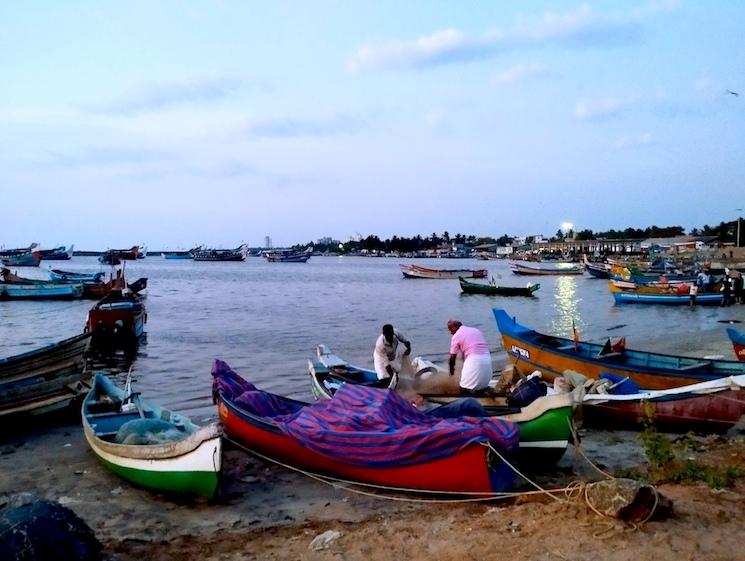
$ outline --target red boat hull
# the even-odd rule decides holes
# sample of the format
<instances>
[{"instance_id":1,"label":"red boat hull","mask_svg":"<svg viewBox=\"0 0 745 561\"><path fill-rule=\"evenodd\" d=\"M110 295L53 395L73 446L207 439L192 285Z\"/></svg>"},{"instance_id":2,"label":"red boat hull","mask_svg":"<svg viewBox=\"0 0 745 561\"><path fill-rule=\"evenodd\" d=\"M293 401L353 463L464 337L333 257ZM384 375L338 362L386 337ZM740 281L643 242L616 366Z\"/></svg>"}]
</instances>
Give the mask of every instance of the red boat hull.
<instances>
[{"instance_id":1,"label":"red boat hull","mask_svg":"<svg viewBox=\"0 0 745 561\"><path fill-rule=\"evenodd\" d=\"M491 494L505 489L495 489L490 478L489 449L481 444L471 444L451 456L418 464L396 467L377 468L346 464L322 455L302 446L286 435L243 419L231 405L218 397L218 412L226 435L245 446L249 450L296 468L345 480L405 490L425 490L443 492ZM493 464L498 472L508 468L498 458Z\"/></svg>"}]
</instances>

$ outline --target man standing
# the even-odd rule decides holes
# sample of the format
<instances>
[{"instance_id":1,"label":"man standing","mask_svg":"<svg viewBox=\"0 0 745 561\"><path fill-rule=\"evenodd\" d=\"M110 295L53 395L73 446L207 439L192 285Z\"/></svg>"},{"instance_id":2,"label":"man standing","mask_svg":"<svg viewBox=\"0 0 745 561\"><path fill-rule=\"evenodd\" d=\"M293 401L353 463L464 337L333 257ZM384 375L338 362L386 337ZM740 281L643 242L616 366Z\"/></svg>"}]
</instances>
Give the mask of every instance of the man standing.
<instances>
[{"instance_id":1,"label":"man standing","mask_svg":"<svg viewBox=\"0 0 745 561\"><path fill-rule=\"evenodd\" d=\"M449 370L450 375L454 375L454 370L457 357L460 352L463 357L463 366L459 385L462 394L471 395L480 393L487 388L492 376L492 363L489 348L483 333L477 328L465 326L459 320L448 320L447 327L452 336L450 348Z\"/></svg>"},{"instance_id":2,"label":"man standing","mask_svg":"<svg viewBox=\"0 0 745 561\"><path fill-rule=\"evenodd\" d=\"M391 376L397 371L392 364L396 359L398 345L401 341L406 347L405 355L410 355L411 347L410 341L390 324L385 324L382 328L382 333L376 341L373 354L374 366L378 379L383 379Z\"/></svg>"}]
</instances>

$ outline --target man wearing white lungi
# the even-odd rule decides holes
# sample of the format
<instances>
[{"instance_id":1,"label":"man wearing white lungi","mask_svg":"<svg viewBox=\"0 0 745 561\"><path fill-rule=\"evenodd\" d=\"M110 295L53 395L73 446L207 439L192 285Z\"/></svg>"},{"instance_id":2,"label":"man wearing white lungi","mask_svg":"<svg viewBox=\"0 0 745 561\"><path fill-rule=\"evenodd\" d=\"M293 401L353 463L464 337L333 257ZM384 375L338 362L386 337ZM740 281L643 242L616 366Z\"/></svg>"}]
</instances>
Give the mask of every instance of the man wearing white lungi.
<instances>
[{"instance_id":1,"label":"man wearing white lungi","mask_svg":"<svg viewBox=\"0 0 745 561\"><path fill-rule=\"evenodd\" d=\"M406 347L405 355L409 355L411 350L411 344L407 338L390 324L385 324L382 329L382 333L376 341L373 356L374 362L374 366L378 379L383 379L392 376L398 370L392 365L396 358L398 345L401 341Z\"/></svg>"},{"instance_id":2,"label":"man wearing white lungi","mask_svg":"<svg viewBox=\"0 0 745 561\"><path fill-rule=\"evenodd\" d=\"M460 352L463 357L463 365L459 384L462 393L467 395L478 393L487 388L492 376L492 363L489 348L483 333L477 328L465 326L458 320L449 320L447 326L452 336L450 350L449 369L450 375L454 375L454 370L457 357Z\"/></svg>"}]
</instances>

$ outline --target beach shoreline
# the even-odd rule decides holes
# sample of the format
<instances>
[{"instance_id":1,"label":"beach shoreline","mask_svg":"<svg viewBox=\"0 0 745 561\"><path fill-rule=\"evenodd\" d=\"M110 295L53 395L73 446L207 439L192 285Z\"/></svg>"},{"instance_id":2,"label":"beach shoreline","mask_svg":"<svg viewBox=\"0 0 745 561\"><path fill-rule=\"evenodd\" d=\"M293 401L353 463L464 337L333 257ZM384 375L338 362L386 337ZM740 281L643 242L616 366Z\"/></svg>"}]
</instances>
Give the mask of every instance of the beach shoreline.
<instances>
[{"instance_id":1,"label":"beach shoreline","mask_svg":"<svg viewBox=\"0 0 745 561\"><path fill-rule=\"evenodd\" d=\"M716 490L701 484L664 484L658 490L674 501L675 517L662 521L650 521L637 531L620 521L597 516L581 498L563 493L530 495L484 503L421 502L418 497L380 497L335 487L289 469L264 463L227 443L219 497L206 503L175 499L133 487L106 470L89 450L79 423L0 438L0 494L30 492L57 501L75 511L92 529L112 558L122 560L336 559L374 561L403 556L409 560L440 559L612 559L655 558L659 561L678 561L682 558L729 560L738 558L727 538L739 532L745 519L745 486L741 481L731 488ZM610 473L643 465L646 459L637 432L581 430L581 447L570 446L555 471L537 478L538 485L546 489L563 488L574 482L603 479L597 468ZM732 349L721 327L698 333L690 342L658 340L647 342L646 349L697 356L720 354L733 360ZM330 530L341 534L320 550L311 548L312 539ZM738 428L726 439L712 439L712 446L742 445L742 434ZM495 353L495 368L507 361L505 353ZM533 489L523 482L519 489Z\"/></svg>"}]
</instances>

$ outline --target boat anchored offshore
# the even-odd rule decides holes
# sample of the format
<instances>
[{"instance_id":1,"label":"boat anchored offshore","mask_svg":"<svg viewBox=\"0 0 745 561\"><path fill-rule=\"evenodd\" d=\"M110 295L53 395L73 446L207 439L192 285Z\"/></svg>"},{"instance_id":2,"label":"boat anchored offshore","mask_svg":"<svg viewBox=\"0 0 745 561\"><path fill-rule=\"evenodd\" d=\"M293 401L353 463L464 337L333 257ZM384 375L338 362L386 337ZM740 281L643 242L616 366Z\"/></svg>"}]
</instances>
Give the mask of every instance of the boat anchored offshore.
<instances>
[{"instance_id":1,"label":"boat anchored offshore","mask_svg":"<svg viewBox=\"0 0 745 561\"><path fill-rule=\"evenodd\" d=\"M402 273L405 278L436 279L458 279L459 277L468 278L486 278L489 272L485 269L437 269L424 267L413 264L401 264L399 266Z\"/></svg>"}]
</instances>

